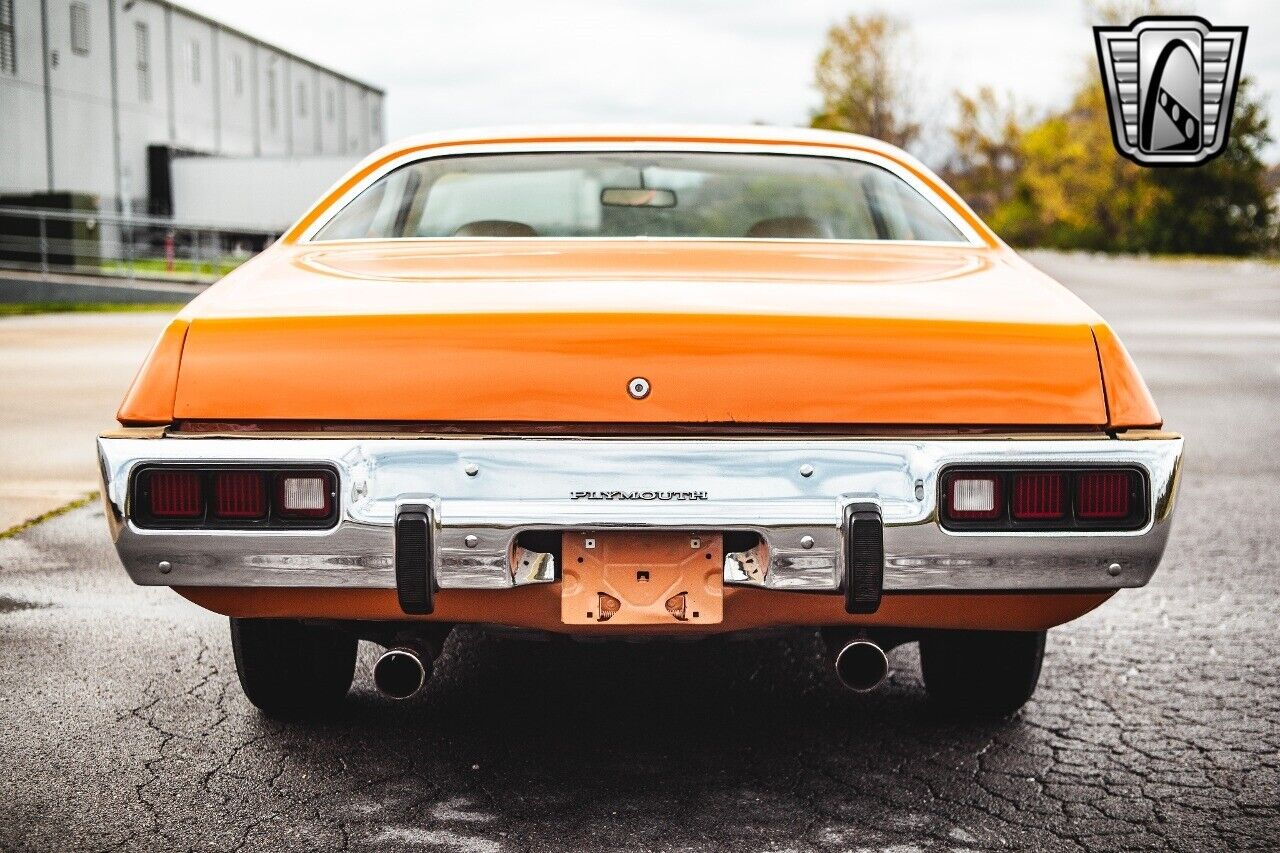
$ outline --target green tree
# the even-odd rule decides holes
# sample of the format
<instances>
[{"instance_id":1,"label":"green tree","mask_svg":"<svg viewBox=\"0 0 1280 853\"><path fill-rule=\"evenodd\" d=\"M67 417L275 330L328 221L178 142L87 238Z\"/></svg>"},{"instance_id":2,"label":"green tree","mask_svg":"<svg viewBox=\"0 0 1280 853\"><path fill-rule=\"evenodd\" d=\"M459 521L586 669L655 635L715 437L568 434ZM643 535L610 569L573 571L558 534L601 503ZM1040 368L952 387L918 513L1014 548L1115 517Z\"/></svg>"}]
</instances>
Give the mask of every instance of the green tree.
<instances>
[{"instance_id":1,"label":"green tree","mask_svg":"<svg viewBox=\"0 0 1280 853\"><path fill-rule=\"evenodd\" d=\"M910 65L906 58L905 45L908 29L900 19L878 13L861 16L852 14L842 23L831 27L816 66L816 83L823 103L812 119L813 127L861 133L907 149L919 138L921 127L912 114Z\"/></svg>"},{"instance_id":2,"label":"green tree","mask_svg":"<svg viewBox=\"0 0 1280 853\"><path fill-rule=\"evenodd\" d=\"M1014 244L1111 251L1242 254L1277 249L1276 214L1261 153L1270 141L1266 111L1248 79L1240 81L1229 143L1221 157L1200 166L1181 168L1141 167L1119 156L1112 144L1106 100L1092 63L1069 107L1019 131L1012 120L991 129L991 117L1000 117L1002 109L994 97L961 98L960 120L952 132L959 154L956 165L969 174L956 180L977 185L967 191L982 205L984 197L997 200L987 217L992 226ZM1142 14L1168 13L1168 7L1156 0L1121 0L1089 4L1088 15L1094 21L1123 24ZM990 157L1002 156L1009 169L993 168Z\"/></svg>"},{"instance_id":3,"label":"green tree","mask_svg":"<svg viewBox=\"0 0 1280 853\"><path fill-rule=\"evenodd\" d=\"M991 87L982 87L975 94L955 93L957 116L956 123L948 130L954 150L943 176L982 217L989 217L1001 206L1012 200L1016 179L1024 167L1025 159L1021 145L1027 126L1032 122L1029 111L1021 107L1011 95L999 97Z\"/></svg>"},{"instance_id":4,"label":"green tree","mask_svg":"<svg viewBox=\"0 0 1280 853\"><path fill-rule=\"evenodd\" d=\"M1112 145L1105 96L1094 78L1081 85L1068 109L1051 115L1023 131L1012 157L1017 169L1009 190L987 216L988 222L1011 243L1072 249L1237 255L1277 250L1277 217L1261 153L1271 140L1265 110L1248 77L1240 82L1228 146L1222 155L1204 165L1176 168L1142 167L1120 157ZM983 183L998 182L1003 176L979 169L975 178Z\"/></svg>"},{"instance_id":5,"label":"green tree","mask_svg":"<svg viewBox=\"0 0 1280 853\"><path fill-rule=\"evenodd\" d=\"M1271 140L1263 101L1246 78L1237 94L1230 139L1224 154L1207 164L1186 168L1144 168L1120 156L1113 146L1107 104L1093 58L1068 107L1035 119L1008 97L1000 97L988 87L973 94L956 93L958 117L950 132L954 152L945 174L950 182L1001 235L1014 244L1095 250L1241 254L1280 250L1280 224L1261 154ZM812 120L813 126L863 133L908 148L920 137L921 127L912 112L910 64L905 61L906 24L885 14L855 15L831 28L817 63L816 80L823 104ZM1086 14L1091 23L1125 24L1141 14L1169 13L1172 7L1160 0L1086 0Z\"/></svg>"},{"instance_id":6,"label":"green tree","mask_svg":"<svg viewBox=\"0 0 1280 853\"><path fill-rule=\"evenodd\" d=\"M1269 124L1261 99L1254 94L1252 79L1243 78L1237 93L1229 139L1224 152L1209 163L1189 168L1151 168L1150 179L1161 191L1161 201L1143 223L1142 244L1148 251L1159 252L1242 255L1277 249L1274 208L1267 182L1267 167L1260 154L1270 141Z\"/></svg>"},{"instance_id":7,"label":"green tree","mask_svg":"<svg viewBox=\"0 0 1280 853\"><path fill-rule=\"evenodd\" d=\"M1105 97L1094 72L1077 92L1068 109L1050 115L1025 131L1018 146L1022 164L1009 199L990 214L989 223L1014 244L1111 251L1143 250L1143 223L1163 200L1163 190L1154 184L1146 170L1120 156L1112 144Z\"/></svg>"}]
</instances>

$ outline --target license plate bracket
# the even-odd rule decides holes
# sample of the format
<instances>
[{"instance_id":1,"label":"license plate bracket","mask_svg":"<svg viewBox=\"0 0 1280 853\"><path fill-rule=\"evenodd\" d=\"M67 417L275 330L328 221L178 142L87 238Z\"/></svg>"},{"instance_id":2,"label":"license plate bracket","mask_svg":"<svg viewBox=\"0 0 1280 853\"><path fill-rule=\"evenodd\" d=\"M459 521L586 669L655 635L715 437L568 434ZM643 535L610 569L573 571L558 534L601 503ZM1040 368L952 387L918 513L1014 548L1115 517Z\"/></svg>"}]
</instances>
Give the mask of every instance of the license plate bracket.
<instances>
[{"instance_id":1,"label":"license plate bracket","mask_svg":"<svg viewBox=\"0 0 1280 853\"><path fill-rule=\"evenodd\" d=\"M568 531L562 535L563 570L561 604L562 623L576 625L705 625L721 623L723 616L723 540L721 534L683 531L614 531L594 532Z\"/></svg>"}]
</instances>

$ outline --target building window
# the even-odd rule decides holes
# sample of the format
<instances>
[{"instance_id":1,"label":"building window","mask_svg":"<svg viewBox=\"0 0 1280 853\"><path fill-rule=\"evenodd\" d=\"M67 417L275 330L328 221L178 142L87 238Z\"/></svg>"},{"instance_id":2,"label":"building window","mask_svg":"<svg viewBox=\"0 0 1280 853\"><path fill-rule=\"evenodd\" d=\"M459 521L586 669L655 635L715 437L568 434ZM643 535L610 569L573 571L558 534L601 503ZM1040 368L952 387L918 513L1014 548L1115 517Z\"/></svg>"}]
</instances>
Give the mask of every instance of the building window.
<instances>
[{"instance_id":1,"label":"building window","mask_svg":"<svg viewBox=\"0 0 1280 853\"><path fill-rule=\"evenodd\" d=\"M335 119L335 95L334 90L330 89L325 92L325 116L326 120L331 121Z\"/></svg>"},{"instance_id":2,"label":"building window","mask_svg":"<svg viewBox=\"0 0 1280 853\"><path fill-rule=\"evenodd\" d=\"M277 81L277 75L273 59L266 72L267 106L269 126L272 131L277 131L279 124Z\"/></svg>"},{"instance_id":3,"label":"building window","mask_svg":"<svg viewBox=\"0 0 1280 853\"><path fill-rule=\"evenodd\" d=\"M136 70L138 82L138 99L143 102L150 102L152 98L152 87L150 55L149 29L147 23L141 22L135 22L136 58Z\"/></svg>"},{"instance_id":4,"label":"building window","mask_svg":"<svg viewBox=\"0 0 1280 853\"><path fill-rule=\"evenodd\" d=\"M0 73L16 74L16 52L14 22L14 10L12 0L0 0Z\"/></svg>"},{"instance_id":5,"label":"building window","mask_svg":"<svg viewBox=\"0 0 1280 853\"><path fill-rule=\"evenodd\" d=\"M233 89L234 95L238 98L243 96L244 90L243 60L241 55L237 53L233 53L230 58Z\"/></svg>"},{"instance_id":6,"label":"building window","mask_svg":"<svg viewBox=\"0 0 1280 853\"><path fill-rule=\"evenodd\" d=\"M200 45L199 41L195 39L191 39L188 43L188 53L190 82L194 85L200 85L202 80L202 71L200 49Z\"/></svg>"},{"instance_id":7,"label":"building window","mask_svg":"<svg viewBox=\"0 0 1280 853\"><path fill-rule=\"evenodd\" d=\"M297 105L298 115L305 118L308 114L307 95L307 90L304 82L297 83Z\"/></svg>"},{"instance_id":8,"label":"building window","mask_svg":"<svg viewBox=\"0 0 1280 853\"><path fill-rule=\"evenodd\" d=\"M88 55L90 44L89 21L89 14L87 5L82 2L73 2L70 6L70 27L71 49L77 55Z\"/></svg>"}]
</instances>

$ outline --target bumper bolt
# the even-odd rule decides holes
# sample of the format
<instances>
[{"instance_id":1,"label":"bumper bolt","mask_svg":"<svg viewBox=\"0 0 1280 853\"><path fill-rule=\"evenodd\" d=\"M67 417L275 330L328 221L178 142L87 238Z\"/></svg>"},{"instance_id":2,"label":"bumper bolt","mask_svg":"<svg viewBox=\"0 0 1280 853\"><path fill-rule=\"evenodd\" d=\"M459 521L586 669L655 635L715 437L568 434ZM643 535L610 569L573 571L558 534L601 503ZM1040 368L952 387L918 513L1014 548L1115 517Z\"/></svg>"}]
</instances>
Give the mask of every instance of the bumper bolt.
<instances>
[{"instance_id":1,"label":"bumper bolt","mask_svg":"<svg viewBox=\"0 0 1280 853\"><path fill-rule=\"evenodd\" d=\"M473 534L468 534L464 539L464 544L469 548L475 548L478 544L478 538Z\"/></svg>"},{"instance_id":2,"label":"bumper bolt","mask_svg":"<svg viewBox=\"0 0 1280 853\"><path fill-rule=\"evenodd\" d=\"M802 548L807 550L813 548L815 541L813 537L808 535L801 537L800 544Z\"/></svg>"},{"instance_id":3,"label":"bumper bolt","mask_svg":"<svg viewBox=\"0 0 1280 853\"><path fill-rule=\"evenodd\" d=\"M1117 576L1121 574L1122 568L1119 563L1111 563L1107 570L1109 575L1113 577Z\"/></svg>"},{"instance_id":4,"label":"bumper bolt","mask_svg":"<svg viewBox=\"0 0 1280 853\"><path fill-rule=\"evenodd\" d=\"M171 572L172 566L170 561L160 561L157 566L158 570L161 574L167 574Z\"/></svg>"}]
</instances>

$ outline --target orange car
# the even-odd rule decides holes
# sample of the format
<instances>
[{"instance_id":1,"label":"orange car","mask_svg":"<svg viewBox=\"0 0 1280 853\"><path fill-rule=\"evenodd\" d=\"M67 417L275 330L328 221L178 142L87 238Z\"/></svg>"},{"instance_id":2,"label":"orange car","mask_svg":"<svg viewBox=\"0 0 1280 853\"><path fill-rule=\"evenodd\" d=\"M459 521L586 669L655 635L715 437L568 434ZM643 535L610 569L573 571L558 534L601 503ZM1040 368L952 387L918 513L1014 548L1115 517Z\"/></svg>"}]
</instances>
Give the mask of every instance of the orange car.
<instances>
[{"instance_id":1,"label":"orange car","mask_svg":"<svg viewBox=\"0 0 1280 853\"><path fill-rule=\"evenodd\" d=\"M163 333L98 446L111 535L134 582L170 586L195 603L230 617L236 664L249 699L281 715L340 700L350 688L359 638L389 647L373 671L380 690L401 699L419 690L450 627L467 623L588 638L707 635L791 627L823 630L839 676L851 689L871 689L885 677L889 647L919 641L924 682L933 699L952 707L1008 714L1034 692L1048 630L1151 578L1168 538L1183 441L1168 432L1123 346L1095 312L1014 254L928 169L896 148L858 136L798 129L679 129L473 133L427 137L380 150L345 178L273 246L194 300Z\"/></svg>"}]
</instances>

